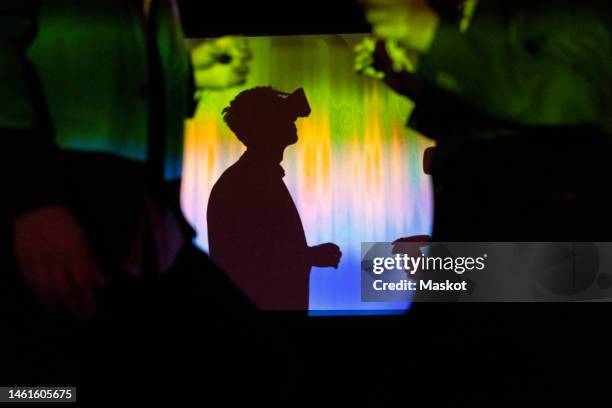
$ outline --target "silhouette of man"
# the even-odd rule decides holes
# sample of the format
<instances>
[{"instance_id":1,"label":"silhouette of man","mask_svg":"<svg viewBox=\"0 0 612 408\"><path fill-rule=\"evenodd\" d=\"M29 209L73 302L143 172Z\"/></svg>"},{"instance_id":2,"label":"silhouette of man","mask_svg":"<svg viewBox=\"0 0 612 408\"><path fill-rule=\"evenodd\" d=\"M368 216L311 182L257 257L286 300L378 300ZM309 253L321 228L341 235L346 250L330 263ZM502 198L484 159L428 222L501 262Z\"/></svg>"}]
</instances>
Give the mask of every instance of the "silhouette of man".
<instances>
[{"instance_id":1,"label":"silhouette of man","mask_svg":"<svg viewBox=\"0 0 612 408\"><path fill-rule=\"evenodd\" d=\"M288 190L282 179L286 173L280 165L286 147L297 142L298 138L294 121L311 113L302 88L289 95L269 87L256 87L240 93L223 112L225 122L247 149L240 159L223 173L211 191L207 212L210 255L246 293L261 310L307 310L309 273L312 266L337 268L341 255L339 248L333 242L310 247L307 243L299 214Z\"/></svg>"}]
</instances>

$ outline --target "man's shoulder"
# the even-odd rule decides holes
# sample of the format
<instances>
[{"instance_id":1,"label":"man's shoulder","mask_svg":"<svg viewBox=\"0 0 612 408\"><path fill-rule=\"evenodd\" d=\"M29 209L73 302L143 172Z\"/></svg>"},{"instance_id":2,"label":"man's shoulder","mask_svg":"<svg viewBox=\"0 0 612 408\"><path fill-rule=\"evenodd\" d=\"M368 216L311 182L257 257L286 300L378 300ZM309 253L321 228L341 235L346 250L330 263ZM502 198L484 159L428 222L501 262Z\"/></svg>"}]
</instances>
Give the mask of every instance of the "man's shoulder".
<instances>
[{"instance_id":1,"label":"man's shoulder","mask_svg":"<svg viewBox=\"0 0 612 408\"><path fill-rule=\"evenodd\" d=\"M240 160L226 169L221 175L215 183L210 194L210 200L230 201L234 198L239 196L246 190L248 190L249 185L252 184L252 174L240 164Z\"/></svg>"},{"instance_id":2,"label":"man's shoulder","mask_svg":"<svg viewBox=\"0 0 612 408\"><path fill-rule=\"evenodd\" d=\"M249 175L249 172L241 162L239 159L238 161L233 164L223 171L218 179L215 184L215 186L223 187L227 187L240 184L245 183Z\"/></svg>"},{"instance_id":3,"label":"man's shoulder","mask_svg":"<svg viewBox=\"0 0 612 408\"><path fill-rule=\"evenodd\" d=\"M260 178L255 175L252 169L246 168L236 163L223 172L212 188L208 199L207 214L210 223L211 218L217 219L217 221L226 220L222 222L235 222L238 218L249 217L256 213L260 214L263 209L267 208L270 195L267 181L263 183Z\"/></svg>"}]
</instances>

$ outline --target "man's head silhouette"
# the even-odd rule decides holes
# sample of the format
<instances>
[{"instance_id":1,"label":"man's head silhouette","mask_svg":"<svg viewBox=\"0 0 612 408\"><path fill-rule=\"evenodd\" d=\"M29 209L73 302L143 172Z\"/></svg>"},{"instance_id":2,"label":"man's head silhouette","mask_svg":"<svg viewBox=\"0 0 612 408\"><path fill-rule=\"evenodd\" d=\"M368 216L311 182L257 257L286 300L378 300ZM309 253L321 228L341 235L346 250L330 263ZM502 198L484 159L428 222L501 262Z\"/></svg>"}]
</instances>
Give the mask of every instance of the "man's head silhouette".
<instances>
[{"instance_id":1,"label":"man's head silhouette","mask_svg":"<svg viewBox=\"0 0 612 408\"><path fill-rule=\"evenodd\" d=\"M290 94L276 90L269 86L264 87L257 87L243 91L235 97L228 107L223 109L223 119L238 138L249 150L272 149L282 149L298 141L295 122L298 117L304 117L310 115L310 109L304 93L301 88Z\"/></svg>"}]
</instances>

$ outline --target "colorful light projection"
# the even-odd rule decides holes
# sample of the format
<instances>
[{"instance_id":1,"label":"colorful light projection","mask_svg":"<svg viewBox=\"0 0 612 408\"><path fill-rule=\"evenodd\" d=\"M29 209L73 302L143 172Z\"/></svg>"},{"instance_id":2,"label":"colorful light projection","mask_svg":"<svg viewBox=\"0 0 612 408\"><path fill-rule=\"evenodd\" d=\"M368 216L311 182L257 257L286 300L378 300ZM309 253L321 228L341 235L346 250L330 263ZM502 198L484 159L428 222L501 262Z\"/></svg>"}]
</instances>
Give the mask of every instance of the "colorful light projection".
<instances>
[{"instance_id":1,"label":"colorful light projection","mask_svg":"<svg viewBox=\"0 0 612 408\"><path fill-rule=\"evenodd\" d=\"M270 85L282 91L292 91L300 86L304 88L312 109L311 117L297 120L299 143L287 148L282 165L286 172L285 181L298 207L310 245L331 241L341 246L343 256L339 269L313 268L310 285L310 314L349 314L390 313L408 309L409 299L402 303L365 303L360 300L360 246L362 241L390 241L403 236L431 233L432 203L431 179L422 172L422 153L432 142L403 126L413 106L410 102L387 89L381 82L354 74L353 69L353 48L363 35L324 35L319 36L257 37L248 39L254 56L248 81L243 87L222 91L208 91L204 93L195 117L186 124L182 203L185 213L198 232L197 244L207 250L206 209L210 190L223 171L239 158L244 148L222 121L221 111L241 90L260 85Z\"/></svg>"}]
</instances>

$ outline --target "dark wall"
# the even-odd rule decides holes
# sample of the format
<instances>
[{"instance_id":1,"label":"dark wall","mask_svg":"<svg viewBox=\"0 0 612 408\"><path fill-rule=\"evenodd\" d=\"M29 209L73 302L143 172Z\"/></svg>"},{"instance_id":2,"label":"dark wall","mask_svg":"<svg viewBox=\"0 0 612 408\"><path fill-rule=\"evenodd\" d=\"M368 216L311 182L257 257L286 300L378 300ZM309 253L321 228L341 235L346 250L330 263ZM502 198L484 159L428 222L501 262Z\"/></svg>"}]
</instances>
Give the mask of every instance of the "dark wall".
<instances>
[{"instance_id":1,"label":"dark wall","mask_svg":"<svg viewBox=\"0 0 612 408\"><path fill-rule=\"evenodd\" d=\"M247 2L241 1L213 1L179 0L184 29L187 36L192 38L201 37L212 37L226 34L257 35L289 35L312 34L358 33L369 32L369 26L365 20L362 8L356 0L338 0L288 1L272 1L268 0Z\"/></svg>"}]
</instances>

